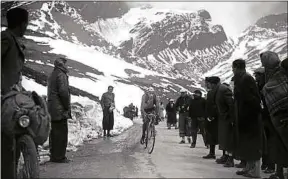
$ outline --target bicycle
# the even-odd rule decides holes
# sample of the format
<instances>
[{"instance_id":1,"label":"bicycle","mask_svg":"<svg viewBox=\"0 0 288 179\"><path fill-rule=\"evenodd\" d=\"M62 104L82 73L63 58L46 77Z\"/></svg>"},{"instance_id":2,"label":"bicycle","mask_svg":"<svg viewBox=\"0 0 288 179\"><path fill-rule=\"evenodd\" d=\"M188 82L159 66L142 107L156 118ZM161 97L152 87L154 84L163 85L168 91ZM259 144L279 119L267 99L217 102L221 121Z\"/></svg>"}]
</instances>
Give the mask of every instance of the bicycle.
<instances>
[{"instance_id":1,"label":"bicycle","mask_svg":"<svg viewBox=\"0 0 288 179\"><path fill-rule=\"evenodd\" d=\"M156 115L152 113L148 113L150 114L147 114L147 120L149 120L149 123L146 125L148 125L145 132L145 140L144 138L145 144L145 149L149 148L148 149L148 153L150 154L152 153L154 149L156 136L156 132L155 125Z\"/></svg>"}]
</instances>

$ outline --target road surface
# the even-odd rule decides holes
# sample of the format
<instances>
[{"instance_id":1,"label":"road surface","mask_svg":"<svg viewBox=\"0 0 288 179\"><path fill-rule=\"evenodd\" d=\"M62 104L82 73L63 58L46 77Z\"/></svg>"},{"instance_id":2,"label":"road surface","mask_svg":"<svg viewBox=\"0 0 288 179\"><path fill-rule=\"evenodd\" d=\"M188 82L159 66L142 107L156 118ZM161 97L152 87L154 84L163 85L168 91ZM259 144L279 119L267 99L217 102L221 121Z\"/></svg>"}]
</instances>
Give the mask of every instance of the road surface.
<instances>
[{"instance_id":1,"label":"road surface","mask_svg":"<svg viewBox=\"0 0 288 179\"><path fill-rule=\"evenodd\" d=\"M193 149L189 148L189 144L179 144L178 130L173 129L167 130L163 121L156 127L157 131L156 143L155 146L154 151L150 156L147 152L139 143L141 135L141 126L138 122L128 130L119 136L107 139L98 139L81 146L77 152L72 152L68 154L69 158L73 160L73 162L66 164L47 163L41 167L41 178L117 178L184 178L241 178L234 173L238 170L235 168L230 168L228 169L216 164L214 160L205 160L201 158L208 153L208 149L205 148L201 136L198 137L198 142L196 148ZM221 155L220 151L217 151L217 156Z\"/></svg>"}]
</instances>

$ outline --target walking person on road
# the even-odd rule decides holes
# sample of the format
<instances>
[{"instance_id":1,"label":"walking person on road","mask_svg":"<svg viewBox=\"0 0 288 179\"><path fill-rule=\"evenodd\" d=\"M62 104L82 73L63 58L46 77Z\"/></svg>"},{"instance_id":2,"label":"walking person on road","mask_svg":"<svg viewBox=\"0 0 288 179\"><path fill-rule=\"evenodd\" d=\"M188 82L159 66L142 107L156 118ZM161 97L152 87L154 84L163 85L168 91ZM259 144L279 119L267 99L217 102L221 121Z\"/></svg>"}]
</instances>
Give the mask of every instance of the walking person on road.
<instances>
[{"instance_id":1,"label":"walking person on road","mask_svg":"<svg viewBox=\"0 0 288 179\"><path fill-rule=\"evenodd\" d=\"M246 62L242 59L238 59L233 62L232 66L234 75L234 94L236 114L236 118L235 122L237 133L236 155L241 159L246 160L246 167L241 171L236 172L238 175L242 175L246 177L260 177L260 160L262 153L262 132L261 109L261 101L256 82L252 76L246 72Z\"/></svg>"},{"instance_id":2,"label":"walking person on road","mask_svg":"<svg viewBox=\"0 0 288 179\"><path fill-rule=\"evenodd\" d=\"M179 113L179 135L181 138L180 144L184 144L185 142L185 136L187 136L187 139L190 144L191 142L191 126L189 126L189 124L192 125L192 121L189 119L191 119L189 116L189 107L191 99L191 98L192 97L188 96L186 91L182 89L181 92L180 90L181 95L177 100L175 106L177 110Z\"/></svg>"},{"instance_id":3,"label":"walking person on road","mask_svg":"<svg viewBox=\"0 0 288 179\"><path fill-rule=\"evenodd\" d=\"M101 100L101 105L103 112L103 117L102 126L104 133L103 135L109 137L111 137L110 131L113 130L114 124L114 115L113 111L115 108L115 95L113 92L114 87L113 86L109 86L108 89L108 91L102 95Z\"/></svg>"},{"instance_id":4,"label":"walking person on road","mask_svg":"<svg viewBox=\"0 0 288 179\"><path fill-rule=\"evenodd\" d=\"M64 58L59 58L54 61L54 69L49 78L48 79L48 92L47 96L48 100L48 109L51 116L51 125L50 142L51 140L50 147L50 161L58 163L67 163L71 161L66 157L66 150L68 142L68 119L72 119L71 112L71 106L69 85L68 74L68 70L66 64L67 60Z\"/></svg>"},{"instance_id":5,"label":"walking person on road","mask_svg":"<svg viewBox=\"0 0 288 179\"><path fill-rule=\"evenodd\" d=\"M202 135L205 146L207 146L206 139L205 120L206 115L205 113L206 101L203 97L202 99L202 92L199 90L195 90L194 93L193 97L195 98L191 99L189 107L189 117L191 117L192 121L192 142L190 148L194 148L196 147L197 137L197 133L199 129Z\"/></svg>"},{"instance_id":6,"label":"walking person on road","mask_svg":"<svg viewBox=\"0 0 288 179\"><path fill-rule=\"evenodd\" d=\"M218 135L219 149L223 151L223 156L215 161L219 164L223 164L224 167L234 167L234 161L232 153L234 148L233 124L234 120L234 104L232 96L232 92L230 88L226 85L220 83L220 78L218 77L211 77L207 79L210 84L211 84L212 90L215 90L215 102L217 106L218 112Z\"/></svg>"},{"instance_id":7,"label":"walking person on road","mask_svg":"<svg viewBox=\"0 0 288 179\"><path fill-rule=\"evenodd\" d=\"M216 159L215 152L215 146L218 145L218 111L217 106L215 102L216 94L216 88L212 89L212 85L209 81L209 77L208 76L205 80L205 82L208 93L207 92L206 107L205 111L206 113L206 131L207 143L210 147L210 150L208 155L202 157L205 159Z\"/></svg>"},{"instance_id":8,"label":"walking person on road","mask_svg":"<svg viewBox=\"0 0 288 179\"><path fill-rule=\"evenodd\" d=\"M167 121L168 125L168 129L171 129L171 125L175 126L175 129L177 129L177 119L176 117L177 113L176 108L174 102L174 100L172 99L170 99L168 104L166 106Z\"/></svg>"},{"instance_id":9,"label":"walking person on road","mask_svg":"<svg viewBox=\"0 0 288 179\"><path fill-rule=\"evenodd\" d=\"M8 93L14 85L20 82L22 70L25 62L25 59L23 51L23 47L18 40L18 38L23 36L26 31L28 23L28 11L21 8L13 8L8 11L6 17L7 18L8 28L4 31L1 32L1 96L2 96ZM16 178L13 162L17 159L13 159L14 150L13 141L13 137L6 134L1 129L1 178L9 178L13 179ZM2 117L1 121L5 120Z\"/></svg>"}]
</instances>

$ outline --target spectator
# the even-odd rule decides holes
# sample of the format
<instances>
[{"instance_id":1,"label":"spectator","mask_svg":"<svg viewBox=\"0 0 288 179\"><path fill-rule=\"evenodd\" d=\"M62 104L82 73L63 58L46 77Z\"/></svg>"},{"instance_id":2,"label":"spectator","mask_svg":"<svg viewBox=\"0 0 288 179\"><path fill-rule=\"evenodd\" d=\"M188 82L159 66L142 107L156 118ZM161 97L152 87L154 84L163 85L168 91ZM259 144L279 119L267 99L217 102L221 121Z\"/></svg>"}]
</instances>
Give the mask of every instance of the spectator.
<instances>
[{"instance_id":1,"label":"spectator","mask_svg":"<svg viewBox=\"0 0 288 179\"><path fill-rule=\"evenodd\" d=\"M207 82L211 83L211 86L212 90L215 90L215 102L217 106L218 112L218 135L219 149L223 151L223 156L215 161L219 164L225 164L222 166L227 167L233 167L234 165L234 160L232 155L233 149L233 130L232 125L234 121L234 107L231 89L226 85L220 83L220 78L218 77L209 77Z\"/></svg>"},{"instance_id":2,"label":"spectator","mask_svg":"<svg viewBox=\"0 0 288 179\"><path fill-rule=\"evenodd\" d=\"M208 155L207 156L203 156L204 159L216 159L215 152L215 146L218 145L218 111L217 106L215 102L216 92L216 88L212 89L212 85L209 81L209 77L205 79L205 82L208 93L207 92L207 97L205 109L206 117L206 131L207 143L210 147L210 151Z\"/></svg>"},{"instance_id":3,"label":"spectator","mask_svg":"<svg viewBox=\"0 0 288 179\"><path fill-rule=\"evenodd\" d=\"M48 101L48 109L51 116L51 125L50 142L51 140L50 149L50 155L51 153L50 160L51 162L62 163L67 163L71 161L66 157L66 150L68 142L68 119L72 119L71 112L71 106L69 84L68 75L68 70L66 66L67 60L63 58L55 59L54 65L54 69L52 73L48 79L48 95L47 93Z\"/></svg>"},{"instance_id":4,"label":"spectator","mask_svg":"<svg viewBox=\"0 0 288 179\"><path fill-rule=\"evenodd\" d=\"M174 125L175 127L175 129L177 129L176 122L177 124L176 113L177 113L176 110L175 103L174 105L174 100L172 99L170 99L168 104L166 106L167 117L168 129L171 129L171 125Z\"/></svg>"},{"instance_id":5,"label":"spectator","mask_svg":"<svg viewBox=\"0 0 288 179\"><path fill-rule=\"evenodd\" d=\"M186 91L182 89L181 92L180 90L181 95L177 100L175 106L177 110L179 113L179 134L182 139L180 142L180 144L184 144L185 142L185 136L187 136L188 142L191 143L191 129L190 129L189 129L189 125L188 121L189 115L189 106L191 98L192 97L188 96ZM191 122L190 120L190 124L191 125Z\"/></svg>"},{"instance_id":6,"label":"spectator","mask_svg":"<svg viewBox=\"0 0 288 179\"><path fill-rule=\"evenodd\" d=\"M111 137L110 131L113 130L114 124L114 115L113 111L115 107L115 95L113 92L114 87L113 86L109 86L108 89L108 91L102 95L101 100L101 105L103 112L103 118L102 125L104 132L103 136Z\"/></svg>"},{"instance_id":7,"label":"spectator","mask_svg":"<svg viewBox=\"0 0 288 179\"><path fill-rule=\"evenodd\" d=\"M205 144L205 146L207 146L206 139L206 135L205 126L204 121L205 123L205 109L206 101L203 97L202 99L202 92L199 90L195 90L194 93L194 97L195 98L191 99L189 109L189 116L191 117L192 121L192 142L190 147L193 148L197 147L196 146L197 138L197 133L199 129L203 137L203 140Z\"/></svg>"},{"instance_id":8,"label":"spectator","mask_svg":"<svg viewBox=\"0 0 288 179\"><path fill-rule=\"evenodd\" d=\"M11 87L19 82L24 64L25 60L22 45L19 43L18 38L23 36L26 31L28 23L28 18L29 14L26 10L19 8L10 9L7 13L7 18L8 26L7 30L1 32L1 94L2 96L6 94L10 91ZM13 137L7 135L1 130L1 164L1 178L16 178L14 171L13 158L14 149L13 142ZM1 119L1 124L4 119Z\"/></svg>"},{"instance_id":9,"label":"spectator","mask_svg":"<svg viewBox=\"0 0 288 179\"><path fill-rule=\"evenodd\" d=\"M287 121L288 113L287 108L288 110L288 77L287 58L281 63L281 62L277 54L273 52L268 51L261 54L260 55L262 65L265 69L265 81L266 83L263 88L263 92L265 99L266 104L271 118L271 122L273 126L274 131L271 132L271 140L273 141L274 147L272 148L271 155L272 160L277 164L276 174L269 177L272 178L284 178L283 171L283 167L288 167L288 131L288 127Z\"/></svg>"},{"instance_id":10,"label":"spectator","mask_svg":"<svg viewBox=\"0 0 288 179\"><path fill-rule=\"evenodd\" d=\"M234 76L234 94L236 114L236 120L237 140L236 149L237 147L236 155L241 159L247 161L246 167L241 171L235 172L239 175L242 175L246 177L260 177L260 163L262 144L262 124L260 116L261 109L260 102L260 97L256 83L252 76L246 72L246 66L245 61L241 59L237 59L232 64Z\"/></svg>"},{"instance_id":11,"label":"spectator","mask_svg":"<svg viewBox=\"0 0 288 179\"><path fill-rule=\"evenodd\" d=\"M160 109L159 113L161 113L159 115L161 116L159 116L162 122L164 119L164 114L165 108L163 102L160 102L159 111Z\"/></svg>"},{"instance_id":12,"label":"spectator","mask_svg":"<svg viewBox=\"0 0 288 179\"><path fill-rule=\"evenodd\" d=\"M275 169L275 163L273 163L271 159L271 155L270 150L272 146L273 148L273 144L271 141L271 133L273 125L271 122L270 116L267 108L263 94L261 92L265 84L265 69L263 68L259 68L255 70L254 73L258 88L262 103L262 109L261 113L263 125L264 126L263 135L263 145L262 164L261 169L266 171L263 172L266 173L274 173Z\"/></svg>"}]
</instances>

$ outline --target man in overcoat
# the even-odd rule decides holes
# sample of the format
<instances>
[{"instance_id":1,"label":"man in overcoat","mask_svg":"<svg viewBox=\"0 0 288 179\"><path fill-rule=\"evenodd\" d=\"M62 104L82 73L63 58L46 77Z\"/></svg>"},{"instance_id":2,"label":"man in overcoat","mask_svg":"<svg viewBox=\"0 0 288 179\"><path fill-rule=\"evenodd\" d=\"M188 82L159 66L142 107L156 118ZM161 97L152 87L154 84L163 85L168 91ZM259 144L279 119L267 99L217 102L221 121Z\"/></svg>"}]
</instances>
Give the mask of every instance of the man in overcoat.
<instances>
[{"instance_id":1,"label":"man in overcoat","mask_svg":"<svg viewBox=\"0 0 288 179\"><path fill-rule=\"evenodd\" d=\"M237 174L242 175L248 177L260 177L260 159L262 155L262 132L261 109L261 101L256 82L252 76L246 72L246 62L242 59L238 59L233 62L232 66L234 75L234 91L236 122L237 136L236 151L236 155L247 162L246 167L242 171L238 171Z\"/></svg>"}]
</instances>

